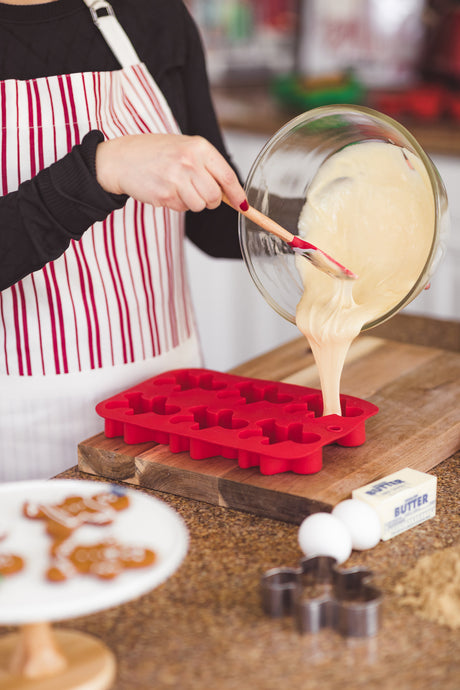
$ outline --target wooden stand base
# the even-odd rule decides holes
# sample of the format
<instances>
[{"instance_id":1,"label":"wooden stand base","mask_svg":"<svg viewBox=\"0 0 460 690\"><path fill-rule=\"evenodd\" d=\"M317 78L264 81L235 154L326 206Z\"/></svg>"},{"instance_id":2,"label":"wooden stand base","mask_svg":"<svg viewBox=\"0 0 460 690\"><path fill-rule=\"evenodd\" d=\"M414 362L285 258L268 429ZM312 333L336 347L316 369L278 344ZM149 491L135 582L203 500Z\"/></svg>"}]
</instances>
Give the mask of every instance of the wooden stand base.
<instances>
[{"instance_id":1,"label":"wooden stand base","mask_svg":"<svg viewBox=\"0 0 460 690\"><path fill-rule=\"evenodd\" d=\"M54 632L48 623L23 626L19 632L0 637L0 688L11 690L109 690L115 678L116 664L114 654L99 640L89 635L75 631L59 630Z\"/></svg>"}]
</instances>

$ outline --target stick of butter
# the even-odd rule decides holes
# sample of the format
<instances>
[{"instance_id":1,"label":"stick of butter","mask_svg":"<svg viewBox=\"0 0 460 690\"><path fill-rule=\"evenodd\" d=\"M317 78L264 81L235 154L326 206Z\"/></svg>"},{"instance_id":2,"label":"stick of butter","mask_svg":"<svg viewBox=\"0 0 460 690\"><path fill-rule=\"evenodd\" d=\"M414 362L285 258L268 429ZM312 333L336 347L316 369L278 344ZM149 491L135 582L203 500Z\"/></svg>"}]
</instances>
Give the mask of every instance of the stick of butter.
<instances>
[{"instance_id":1,"label":"stick of butter","mask_svg":"<svg viewBox=\"0 0 460 690\"><path fill-rule=\"evenodd\" d=\"M436 497L437 477L409 468L405 468L393 474L352 491L352 497L368 503L375 509L379 516L382 528L382 540L387 540L435 516L436 512Z\"/></svg>"}]
</instances>

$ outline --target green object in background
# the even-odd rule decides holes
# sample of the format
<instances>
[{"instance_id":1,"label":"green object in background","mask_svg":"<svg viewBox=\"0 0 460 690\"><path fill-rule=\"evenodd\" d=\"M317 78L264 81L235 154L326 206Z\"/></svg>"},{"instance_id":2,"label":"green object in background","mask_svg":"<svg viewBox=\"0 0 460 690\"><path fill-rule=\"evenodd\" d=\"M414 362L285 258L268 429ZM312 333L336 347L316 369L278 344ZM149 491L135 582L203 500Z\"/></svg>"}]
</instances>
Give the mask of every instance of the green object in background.
<instances>
[{"instance_id":1,"label":"green object in background","mask_svg":"<svg viewBox=\"0 0 460 690\"><path fill-rule=\"evenodd\" d=\"M363 85L351 74L345 74L335 78L309 80L294 74L288 74L274 78L271 87L272 94L283 104L294 108L303 111L326 105L341 104L361 104L365 99L366 91Z\"/></svg>"}]
</instances>

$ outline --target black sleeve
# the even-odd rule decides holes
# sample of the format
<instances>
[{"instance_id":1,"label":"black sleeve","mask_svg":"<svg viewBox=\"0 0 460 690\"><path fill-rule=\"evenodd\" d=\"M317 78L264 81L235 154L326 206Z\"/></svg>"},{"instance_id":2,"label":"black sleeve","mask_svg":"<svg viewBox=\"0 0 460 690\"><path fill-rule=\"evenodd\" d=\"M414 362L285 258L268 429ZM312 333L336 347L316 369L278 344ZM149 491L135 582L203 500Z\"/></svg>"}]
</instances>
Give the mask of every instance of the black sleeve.
<instances>
[{"instance_id":1,"label":"black sleeve","mask_svg":"<svg viewBox=\"0 0 460 690\"><path fill-rule=\"evenodd\" d=\"M177 103L176 108L183 133L203 136L217 148L240 176L225 147L212 102L201 39L196 25L184 7L186 41L187 49L184 64L181 71L183 103ZM193 243L209 255L216 257L241 258L241 253L238 236L238 215L236 211L222 203L216 210L205 210L198 213L186 212L186 233Z\"/></svg>"},{"instance_id":2,"label":"black sleeve","mask_svg":"<svg viewBox=\"0 0 460 690\"><path fill-rule=\"evenodd\" d=\"M96 147L103 138L101 132L91 132L66 156L19 186L18 190L0 198L0 291L63 254L72 239L79 240L87 228L124 204L127 197L108 194L96 183L94 166ZM181 0L153 3L146 0L133 7L127 3L115 0L116 10L123 18L122 24L130 28L134 45L140 45L147 66L162 89L184 134L196 134L207 138L231 163L223 142L211 100L203 50L197 27ZM186 231L189 238L204 251L213 256L240 257L236 212L223 204L217 210L186 214ZM101 38L90 57L79 53L77 63L68 64L67 53L59 53L60 62L51 70L51 74L78 71L114 69L113 56ZM10 69L3 77L10 78L18 69L13 57ZM84 20L81 30L87 31L87 15L82 13ZM17 36L15 46L22 45ZM46 35L42 42L46 46ZM27 69L33 68L28 62Z\"/></svg>"},{"instance_id":3,"label":"black sleeve","mask_svg":"<svg viewBox=\"0 0 460 690\"><path fill-rule=\"evenodd\" d=\"M105 219L110 212L123 206L127 199L126 195L115 195L105 192L95 179L95 159L96 147L104 138L100 131L92 131L85 136L80 145L75 146L66 156L41 171L32 179L21 183L18 190L0 198L0 290L7 288L28 274L43 267L46 263L59 257L67 248L72 239L79 240L86 229L95 222Z\"/></svg>"}]
</instances>

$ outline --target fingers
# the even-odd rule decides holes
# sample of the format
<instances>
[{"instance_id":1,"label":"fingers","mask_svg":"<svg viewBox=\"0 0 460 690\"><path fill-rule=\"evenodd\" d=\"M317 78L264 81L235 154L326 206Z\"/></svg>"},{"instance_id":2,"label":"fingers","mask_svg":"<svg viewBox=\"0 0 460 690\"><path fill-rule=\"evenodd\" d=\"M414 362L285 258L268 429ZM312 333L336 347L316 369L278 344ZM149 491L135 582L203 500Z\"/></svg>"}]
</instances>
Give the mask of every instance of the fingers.
<instances>
[{"instance_id":1,"label":"fingers","mask_svg":"<svg viewBox=\"0 0 460 690\"><path fill-rule=\"evenodd\" d=\"M126 136L100 143L96 153L96 173L99 184L107 191L120 194L124 193L142 202L157 206L163 206L178 211L200 211L206 208L215 209L222 201L222 192L225 193L231 205L238 209L246 200L245 194L234 171L225 159L211 143L199 136L146 134Z\"/></svg>"},{"instance_id":2,"label":"fingers","mask_svg":"<svg viewBox=\"0 0 460 690\"><path fill-rule=\"evenodd\" d=\"M186 173L184 177L183 184L179 186L179 196L188 209L199 212L205 208L212 209L217 208L222 202L222 192L224 192L232 205L237 208L246 201L245 193L239 182L237 175L225 159L215 147L202 137L197 136L187 138L186 147L186 154L182 162Z\"/></svg>"},{"instance_id":3,"label":"fingers","mask_svg":"<svg viewBox=\"0 0 460 690\"><path fill-rule=\"evenodd\" d=\"M245 209L247 202L244 190L240 184L237 175L225 159L211 144L211 150L207 159L206 168L212 177L217 183L226 196L231 205L236 209L240 208ZM222 201L221 193L219 203ZM213 209L216 206L208 206Z\"/></svg>"},{"instance_id":4,"label":"fingers","mask_svg":"<svg viewBox=\"0 0 460 690\"><path fill-rule=\"evenodd\" d=\"M217 208L220 204L222 200L222 190L214 178L204 169L202 170L197 170L190 178L187 183L179 187L179 195L181 200L188 209L195 212L199 212L206 208L211 209Z\"/></svg>"}]
</instances>

